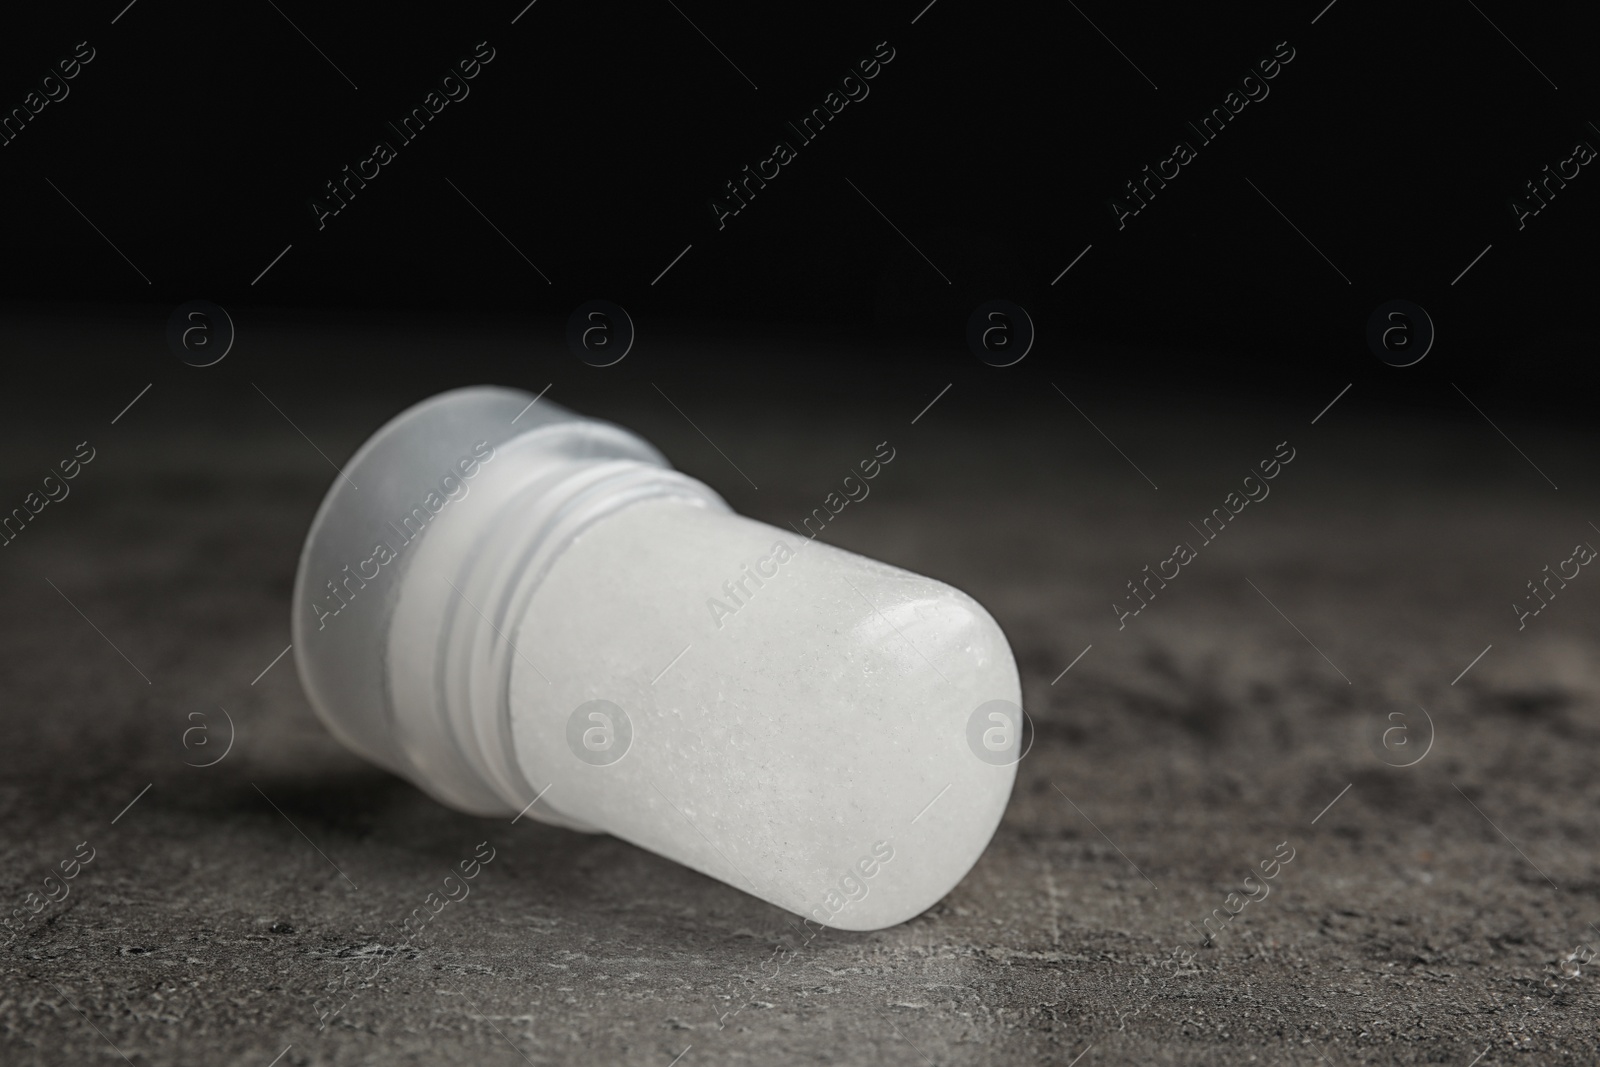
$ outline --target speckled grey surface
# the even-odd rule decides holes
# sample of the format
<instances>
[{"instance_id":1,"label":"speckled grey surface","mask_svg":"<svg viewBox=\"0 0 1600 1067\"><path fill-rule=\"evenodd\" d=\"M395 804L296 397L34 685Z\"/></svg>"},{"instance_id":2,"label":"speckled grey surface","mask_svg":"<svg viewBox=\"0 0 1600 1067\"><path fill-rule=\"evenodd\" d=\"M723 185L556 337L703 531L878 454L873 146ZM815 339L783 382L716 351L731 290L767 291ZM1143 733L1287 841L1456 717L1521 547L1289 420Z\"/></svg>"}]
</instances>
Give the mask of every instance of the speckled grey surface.
<instances>
[{"instance_id":1,"label":"speckled grey surface","mask_svg":"<svg viewBox=\"0 0 1600 1067\"><path fill-rule=\"evenodd\" d=\"M1547 983L1554 962L1600 936L1596 745L1600 732L1600 578L1586 572L1520 634L1508 605L1529 579L1595 533L1593 435L1523 426L1518 443L1564 483L1556 493L1473 413L1423 422L1346 400L1313 428L1323 397L1219 418L1216 410L1101 409L1100 423L1162 487L1155 491L1070 410L1010 421L969 408L957 390L911 427L929 388L893 410L837 407L784 416L737 405L709 409L714 439L764 486L755 494L649 390L633 388L600 413L635 425L746 511L779 524L810 509L861 445L889 437L901 451L872 494L829 526L833 542L950 580L983 600L1011 635L1037 737L990 850L950 896L913 922L871 934L805 933L787 913L614 839L457 815L343 752L313 718L287 658L251 683L287 643L288 593L300 536L333 471L264 404L203 412L157 390L119 426L42 423L8 428L4 491L21 499L39 463L91 435L98 457L2 556L0 883L12 908L83 841L95 851L62 901L21 923L0 958L0 1059L7 1063L278 1064L820 1064L1423 1063L1594 1062L1600 1051L1593 968ZM1109 604L1283 438L1298 450L1268 499L1252 506L1122 632ZM330 456L345 456L393 406L293 396L300 423ZM496 851L465 900L445 907L410 944L396 927L484 840ZM1283 841L1295 856L1208 948L1194 930ZM1436 728L1432 750L1413 768L1386 767L1425 742L1422 707ZM1413 748L1383 750L1372 738L1403 721ZM238 729L232 751L209 769L226 736L223 707ZM212 747L180 744L185 729L204 724Z\"/></svg>"}]
</instances>

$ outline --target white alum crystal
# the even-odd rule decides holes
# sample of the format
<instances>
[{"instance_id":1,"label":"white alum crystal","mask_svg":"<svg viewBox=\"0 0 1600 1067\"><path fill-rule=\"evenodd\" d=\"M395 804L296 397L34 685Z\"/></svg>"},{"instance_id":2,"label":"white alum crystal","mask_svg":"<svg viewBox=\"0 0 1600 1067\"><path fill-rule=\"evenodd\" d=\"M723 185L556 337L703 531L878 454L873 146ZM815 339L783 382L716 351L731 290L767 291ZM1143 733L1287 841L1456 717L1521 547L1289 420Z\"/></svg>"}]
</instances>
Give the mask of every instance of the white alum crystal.
<instances>
[{"instance_id":1,"label":"white alum crystal","mask_svg":"<svg viewBox=\"0 0 1600 1067\"><path fill-rule=\"evenodd\" d=\"M373 436L334 482L309 532L296 582L293 627L299 674L321 718L346 745L460 810L611 833L814 921L843 929L876 929L909 919L943 897L970 869L995 831L1012 788L1022 732L1019 679L1005 636L980 604L947 585L732 513L710 488L673 470L637 436L510 389L474 388L445 393L402 413Z\"/></svg>"}]
</instances>

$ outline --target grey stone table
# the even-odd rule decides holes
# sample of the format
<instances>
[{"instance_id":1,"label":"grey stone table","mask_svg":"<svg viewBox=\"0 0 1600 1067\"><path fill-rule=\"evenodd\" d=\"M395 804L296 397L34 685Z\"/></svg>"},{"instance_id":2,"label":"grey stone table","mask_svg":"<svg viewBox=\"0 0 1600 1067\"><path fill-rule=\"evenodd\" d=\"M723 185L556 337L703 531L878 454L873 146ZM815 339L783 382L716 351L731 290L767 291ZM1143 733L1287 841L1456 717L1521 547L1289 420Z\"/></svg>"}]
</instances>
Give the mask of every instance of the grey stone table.
<instances>
[{"instance_id":1,"label":"grey stone table","mask_svg":"<svg viewBox=\"0 0 1600 1067\"><path fill-rule=\"evenodd\" d=\"M1324 1063L1594 1062L1599 1051L1593 966L1566 957L1600 941L1596 747L1600 734L1600 575L1586 569L1519 632L1511 603L1583 539L1598 543L1593 436L1579 430L1503 424L1537 470L1465 404L1421 416L1387 409L1354 391L1312 426L1327 397L1162 405L1142 398L1075 395L1115 447L1056 397L1016 418L960 387L910 424L942 382L907 384L899 402L706 400L691 381L672 387L714 441L763 486L756 492L640 378L615 391L557 384L551 397L634 426L749 513L780 525L815 507L858 453L887 438L899 452L870 495L828 525L826 540L953 582L985 602L1012 638L1036 735L1000 830L976 868L945 900L912 921L877 933L808 935L787 913L617 840L455 814L343 751L311 714L285 650L290 582L300 538L337 461L401 403L399 395L297 385L262 369L223 388L159 385L114 426L107 421L140 384L8 423L1 484L9 508L87 437L96 457L1 555L0 884L20 918L0 958L0 1059L9 1064L677 1064ZM1285 438L1296 458L1123 629L1112 605L1146 563L1154 567ZM412 940L397 928L484 841L494 860ZM43 880L65 860L77 876L50 889ZM306 436L246 386L255 379ZM1245 876L1293 853L1269 881Z\"/></svg>"}]
</instances>

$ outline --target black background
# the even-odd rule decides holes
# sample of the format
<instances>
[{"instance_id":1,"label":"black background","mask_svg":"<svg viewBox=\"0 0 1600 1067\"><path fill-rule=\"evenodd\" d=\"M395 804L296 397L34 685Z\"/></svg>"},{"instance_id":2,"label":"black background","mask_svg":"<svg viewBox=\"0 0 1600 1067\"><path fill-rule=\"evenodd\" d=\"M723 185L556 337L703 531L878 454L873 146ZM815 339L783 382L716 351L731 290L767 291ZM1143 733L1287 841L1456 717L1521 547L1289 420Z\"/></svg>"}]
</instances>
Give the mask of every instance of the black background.
<instances>
[{"instance_id":1,"label":"black background","mask_svg":"<svg viewBox=\"0 0 1600 1067\"><path fill-rule=\"evenodd\" d=\"M17 107L38 77L87 39L97 56L0 156L6 205L5 311L60 340L78 324L105 319L125 328L125 343L72 356L85 381L115 371L117 396L146 379L189 374L163 342L167 317L179 303L200 297L228 307L240 336L228 371L249 378L253 322L431 323L459 332L451 352L405 358L408 396L471 380L543 383L527 362L582 368L562 342L565 317L585 299L608 298L630 310L641 336L627 371L648 364L660 338L813 338L812 374L783 374L786 389L810 390L838 371L888 384L915 374L917 398L951 379L976 383L1005 376L1012 397L1063 379L1180 395L1286 394L1315 408L1351 380L1380 403L1465 410L1452 381L1496 412L1583 418L1596 378L1586 330L1593 271L1585 248L1598 204L1587 169L1519 233L1508 199L1588 137L1593 74L1578 27L1503 5L1381 6L1360 2L1204 7L825 3L762 9L705 0L605 5L553 1L402 6L116 2L57 5L0 40L0 104ZM896 51L870 88L720 232L707 203L881 40ZM1106 201L1170 146L1281 40L1296 56L1230 127L1120 232ZM308 204L481 40L496 50L462 102L452 104L321 231ZM998 296L1029 308L1040 334L1030 358L1004 371L983 366L964 346L965 319L979 302ZM1426 307L1440 338L1426 361L1400 371L1381 364L1363 342L1368 313L1397 296ZM370 384L375 356L353 352L348 361L273 359L278 375ZM32 389L61 375L50 342L14 342L12 384ZM747 390L778 372L757 348L722 359L713 378ZM477 327L524 335L525 354L475 352Z\"/></svg>"}]
</instances>

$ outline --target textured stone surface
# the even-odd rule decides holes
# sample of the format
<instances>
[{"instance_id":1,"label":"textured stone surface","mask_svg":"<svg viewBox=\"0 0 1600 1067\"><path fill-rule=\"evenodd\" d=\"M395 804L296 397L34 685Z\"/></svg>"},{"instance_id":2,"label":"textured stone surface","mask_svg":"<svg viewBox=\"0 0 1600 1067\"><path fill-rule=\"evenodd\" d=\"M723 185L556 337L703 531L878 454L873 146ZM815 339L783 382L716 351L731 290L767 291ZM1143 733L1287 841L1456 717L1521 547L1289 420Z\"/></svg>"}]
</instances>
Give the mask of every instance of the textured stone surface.
<instances>
[{"instance_id":1,"label":"textured stone surface","mask_svg":"<svg viewBox=\"0 0 1600 1067\"><path fill-rule=\"evenodd\" d=\"M1362 409L1354 395L1310 428L1323 397L1234 419L1182 412L1102 413L1100 423L1162 487L1156 492L1065 405L1035 419L986 418L952 393L912 428L906 411L840 407L791 419L736 404L715 412L713 438L764 486L754 494L678 416L643 389L600 413L634 425L741 509L780 526L813 508L862 449L888 436L901 457L823 537L967 589L1011 636L1037 736L995 841L969 877L928 913L880 933L808 935L783 911L617 840L457 815L346 754L312 718L287 658L251 683L287 642L288 593L300 537L332 470L265 405L221 410L172 406L158 391L115 430L95 430L98 458L0 559L4 604L0 881L12 908L84 840L96 857L0 954L0 1058L9 1064L122 1062L144 1064L615 1064L1010 1063L1440 1063L1593 1062L1599 1050L1592 969L1545 987L1552 963L1599 934L1595 752L1600 726L1599 578L1586 572L1520 634L1507 602L1592 530L1593 438L1549 430L1518 439L1564 486L1554 493L1475 416L1427 424ZM1287 435L1299 451L1272 488L1120 633L1109 603ZM298 422L336 459L399 404L296 399ZM1283 841L1295 857L1192 964L1161 966ZM84 435L71 426L10 426L4 487L20 500L36 466ZM485 840L495 859L410 942L399 926ZM1398 711L1421 745L1421 705L1437 728L1433 748L1415 768L1387 767L1372 743ZM227 729L223 707L238 739L213 768ZM325 1029L317 1013L355 994ZM1457 683L1450 682L1490 642L1495 647Z\"/></svg>"}]
</instances>

